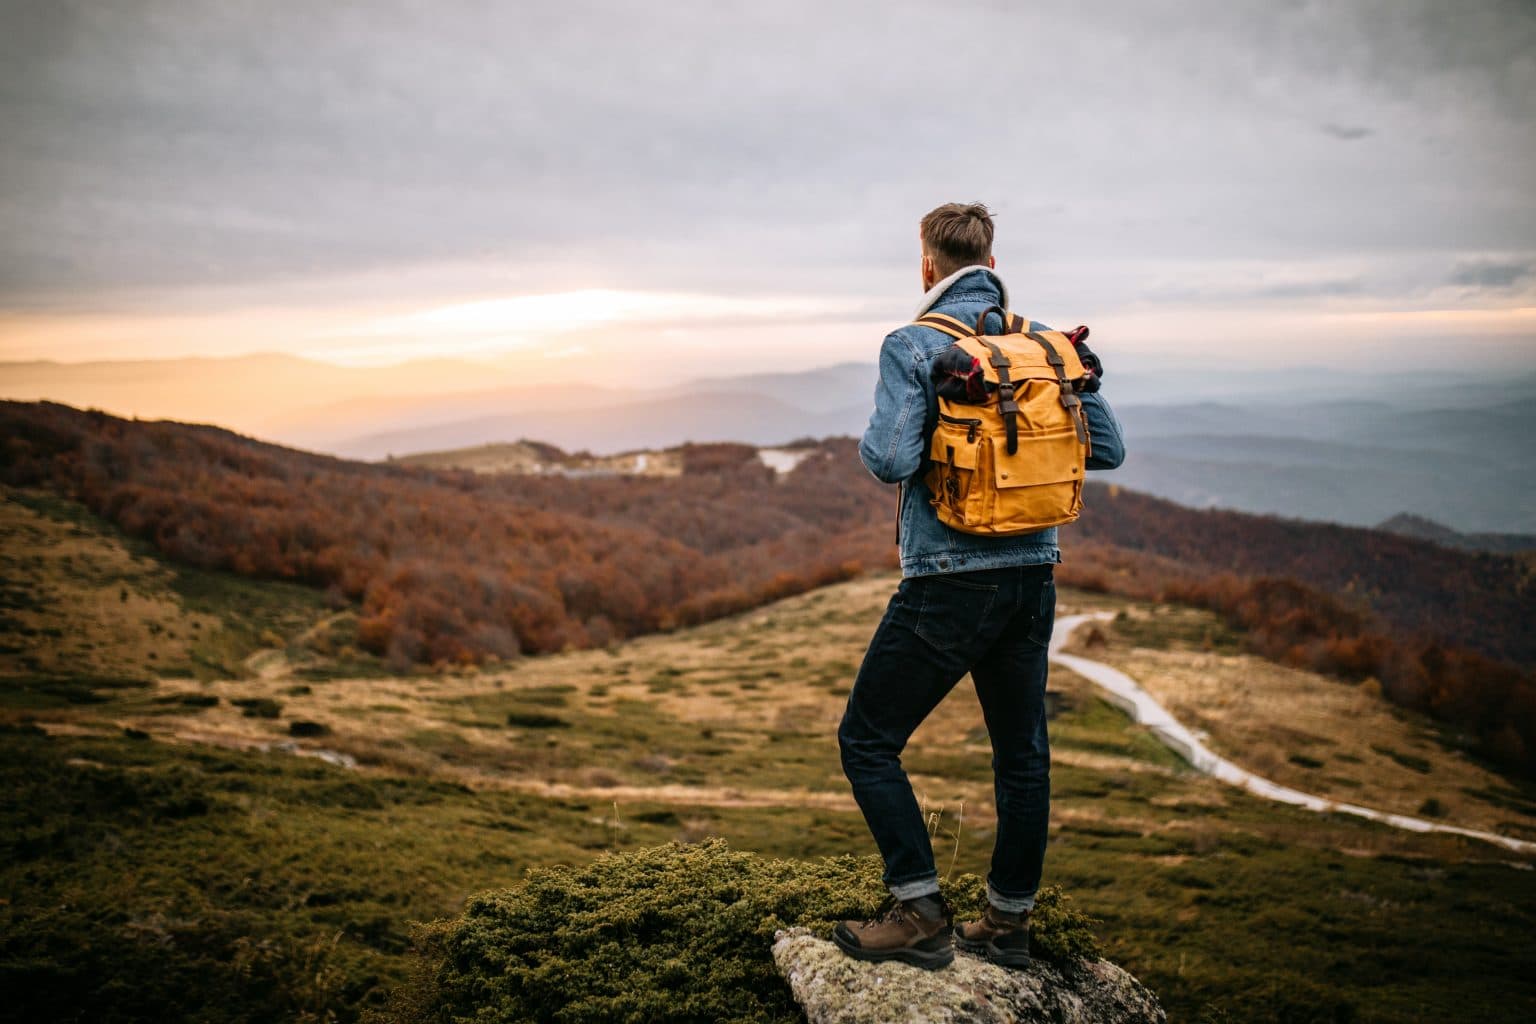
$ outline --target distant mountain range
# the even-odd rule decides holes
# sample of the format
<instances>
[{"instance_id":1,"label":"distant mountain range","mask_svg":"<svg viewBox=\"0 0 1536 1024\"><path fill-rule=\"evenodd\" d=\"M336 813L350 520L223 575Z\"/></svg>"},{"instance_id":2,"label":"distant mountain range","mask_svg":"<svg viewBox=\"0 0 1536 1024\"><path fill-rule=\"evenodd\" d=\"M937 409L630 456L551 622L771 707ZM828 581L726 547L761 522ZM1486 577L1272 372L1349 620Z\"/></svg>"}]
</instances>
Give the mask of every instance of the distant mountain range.
<instances>
[{"instance_id":1,"label":"distant mountain range","mask_svg":"<svg viewBox=\"0 0 1536 1024\"><path fill-rule=\"evenodd\" d=\"M1465 534L1536 532L1536 374L1486 381L1471 373L1338 375L1317 367L1262 371L1160 366L1145 360L1107 378L1106 392L1127 430L1129 457L1113 479L1135 489L1197 507L1219 507L1368 526L1402 515L1428 518ZM417 361L390 367L344 367L272 353L228 359L155 360L86 364L0 363L0 394L25 400L42 397L126 415L216 423L283 444L362 460L528 439L600 455L715 440L774 446L800 438L861 435L868 419L876 377L873 363L843 363L807 371L707 377L664 388L627 387L618 379L529 386L507 371L464 360Z\"/></svg>"},{"instance_id":2,"label":"distant mountain range","mask_svg":"<svg viewBox=\"0 0 1536 1024\"><path fill-rule=\"evenodd\" d=\"M1536 400L1529 399L1478 408L1412 408L1385 401L1236 405L1210 403L1183 408L1135 405L1117 409L1127 432L1129 456L1116 478L1125 485L1196 507L1221 507L1367 526L1407 513L1454 525L1460 532L1536 533L1536 453L1529 441L1536 429Z\"/></svg>"},{"instance_id":3,"label":"distant mountain range","mask_svg":"<svg viewBox=\"0 0 1536 1024\"><path fill-rule=\"evenodd\" d=\"M1526 439L1536 436L1536 391L1531 396L1483 406L1415 408L1411 400L1365 399L1285 402L1269 397L1248 402L1204 402L1185 405L1113 402L1127 433L1129 458L1113 478L1127 486L1196 507L1218 507L1367 526L1407 513L1447 523L1467 533L1536 533L1536 452ZM525 438L600 454L673 445L686 440L780 444L805 436L861 435L873 400L846 401L873 392L874 366L845 363L814 372L717 379L652 393L595 391L561 395L542 392L512 401L500 394L460 395L450 403L414 404L402 411L380 402L378 414L403 418L407 424L312 446L354 458L376 459L415 451L451 449ZM501 403L499 413L466 416L485 404Z\"/></svg>"},{"instance_id":4,"label":"distant mountain range","mask_svg":"<svg viewBox=\"0 0 1536 1024\"><path fill-rule=\"evenodd\" d=\"M1430 541L1449 547L1483 551L1499 554L1536 553L1536 534L1506 534L1484 533L1464 534L1422 517L1402 513L1378 525L1379 530Z\"/></svg>"}]
</instances>

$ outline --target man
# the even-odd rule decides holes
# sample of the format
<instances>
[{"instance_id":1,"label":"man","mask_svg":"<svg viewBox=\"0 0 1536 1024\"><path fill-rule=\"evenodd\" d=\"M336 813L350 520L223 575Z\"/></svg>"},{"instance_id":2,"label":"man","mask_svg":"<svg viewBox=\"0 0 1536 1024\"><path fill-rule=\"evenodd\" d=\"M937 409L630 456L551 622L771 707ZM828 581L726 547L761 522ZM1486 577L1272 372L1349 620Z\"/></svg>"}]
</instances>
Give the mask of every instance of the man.
<instances>
[{"instance_id":1,"label":"man","mask_svg":"<svg viewBox=\"0 0 1536 1024\"><path fill-rule=\"evenodd\" d=\"M838 733L844 771L885 863L884 880L893 897L881 914L868 922L844 921L835 930L835 940L849 955L865 960L899 960L931 969L951 963L954 944L1010 968L1028 965L1028 921L1042 873L1049 810L1049 756L1044 700L1055 599L1053 565L1060 561L1056 527L1002 538L954 531L938 520L923 479L928 441L937 419L937 398L928 373L934 358L952 344L952 337L927 326L908 325L888 334L881 346L875 408L858 450L866 469L883 482L900 483L899 544L903 579L885 611L856 678ZM930 837L899 757L913 731L968 671L972 675L992 744L998 824L987 885L989 905L981 919L955 926L939 888ZM915 316L943 312L971 324L989 305L1009 308L1009 294L994 270L992 218L984 205L946 204L921 220L923 300ZM1121 428L1108 405L1095 393L1081 395L1092 439L1087 469L1114 469L1125 456ZM992 313L987 330L1002 333L1001 318ZM1050 329L1031 321L1030 331Z\"/></svg>"}]
</instances>

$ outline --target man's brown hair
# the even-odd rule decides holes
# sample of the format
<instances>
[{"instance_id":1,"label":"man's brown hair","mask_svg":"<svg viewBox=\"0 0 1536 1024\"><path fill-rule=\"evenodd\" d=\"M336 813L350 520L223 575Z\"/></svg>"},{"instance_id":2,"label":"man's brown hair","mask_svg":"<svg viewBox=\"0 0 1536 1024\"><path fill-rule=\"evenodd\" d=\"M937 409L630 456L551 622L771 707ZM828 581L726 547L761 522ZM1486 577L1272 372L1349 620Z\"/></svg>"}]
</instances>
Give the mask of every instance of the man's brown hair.
<instances>
[{"instance_id":1,"label":"man's brown hair","mask_svg":"<svg viewBox=\"0 0 1536 1024\"><path fill-rule=\"evenodd\" d=\"M994 234L994 226L990 212L984 204L949 203L938 207L923 217L920 224L920 234L924 251L932 258L938 278L944 278L964 266L986 263L990 255Z\"/></svg>"}]
</instances>

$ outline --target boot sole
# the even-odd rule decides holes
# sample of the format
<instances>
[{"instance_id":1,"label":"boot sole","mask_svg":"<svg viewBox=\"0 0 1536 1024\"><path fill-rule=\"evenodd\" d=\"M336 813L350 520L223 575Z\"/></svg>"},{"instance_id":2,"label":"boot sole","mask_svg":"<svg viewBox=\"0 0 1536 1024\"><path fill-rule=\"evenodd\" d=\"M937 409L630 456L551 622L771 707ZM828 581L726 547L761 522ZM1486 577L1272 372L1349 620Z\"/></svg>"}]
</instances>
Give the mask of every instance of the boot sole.
<instances>
[{"instance_id":1,"label":"boot sole","mask_svg":"<svg viewBox=\"0 0 1536 1024\"><path fill-rule=\"evenodd\" d=\"M1001 949L989 941L966 940L956 933L953 939L954 946L963 952L983 958L996 965L1015 969L1026 968L1032 964L1032 957L1025 951Z\"/></svg>"},{"instance_id":2,"label":"boot sole","mask_svg":"<svg viewBox=\"0 0 1536 1024\"><path fill-rule=\"evenodd\" d=\"M870 950L851 944L845 940L840 932L834 930L833 941L846 954L855 959L870 962L896 961L927 970L937 970L949 965L953 962L955 954L952 946L942 950L930 952L908 947L890 950Z\"/></svg>"}]
</instances>

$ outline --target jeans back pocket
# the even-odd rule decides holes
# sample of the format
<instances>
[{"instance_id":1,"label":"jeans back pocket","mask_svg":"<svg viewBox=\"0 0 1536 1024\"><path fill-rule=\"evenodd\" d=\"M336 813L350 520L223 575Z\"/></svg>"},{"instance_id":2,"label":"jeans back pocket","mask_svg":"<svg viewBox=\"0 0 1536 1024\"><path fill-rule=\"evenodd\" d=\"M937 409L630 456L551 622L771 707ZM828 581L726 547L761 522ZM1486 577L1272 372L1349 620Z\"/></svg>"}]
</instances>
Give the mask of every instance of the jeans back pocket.
<instances>
[{"instance_id":1,"label":"jeans back pocket","mask_svg":"<svg viewBox=\"0 0 1536 1024\"><path fill-rule=\"evenodd\" d=\"M921 601L915 627L916 634L937 651L949 651L968 645L977 637L991 612L998 593L998 586L957 579L951 575L941 574L921 577L923 581Z\"/></svg>"}]
</instances>

